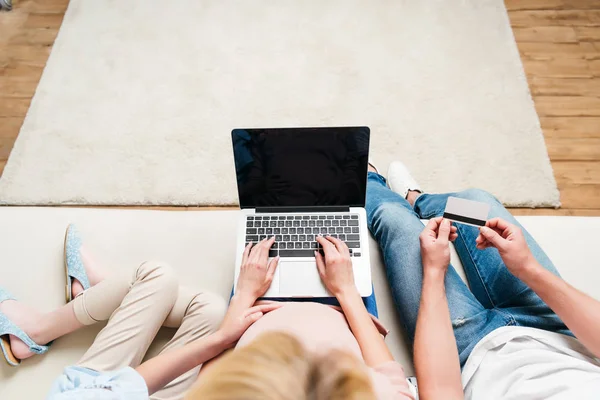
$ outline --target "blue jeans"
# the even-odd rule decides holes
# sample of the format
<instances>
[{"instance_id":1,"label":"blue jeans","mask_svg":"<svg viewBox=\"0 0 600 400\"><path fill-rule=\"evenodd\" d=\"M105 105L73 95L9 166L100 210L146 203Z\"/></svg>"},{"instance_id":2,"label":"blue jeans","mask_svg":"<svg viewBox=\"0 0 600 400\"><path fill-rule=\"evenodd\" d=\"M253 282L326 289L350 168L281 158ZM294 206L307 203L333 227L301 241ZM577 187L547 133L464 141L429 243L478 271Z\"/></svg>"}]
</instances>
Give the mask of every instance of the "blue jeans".
<instances>
[{"instance_id":1,"label":"blue jeans","mask_svg":"<svg viewBox=\"0 0 600 400\"><path fill-rule=\"evenodd\" d=\"M508 271L496 249L490 248L483 250L477 250L475 240L479 232L478 228L462 224L456 224L458 236L454 244L463 266L471 289L464 283L454 268L450 265L445 279L445 286L453 328L462 367L476 344L485 336L496 329L505 326L523 326L572 335L557 315L527 286ZM401 321L412 343L414 339L422 285L422 267L419 236L424 227L420 219L427 219L443 215L447 199L451 196L483 202L491 205L489 218L500 217L516 225L521 226L496 198L483 190L471 189L456 193L442 194L423 194L418 197L413 208L405 198L389 190L384 177L369 171L368 176L366 209L369 229L381 247L388 280ZM540 264L558 276L558 272L550 260L528 232L521 227L531 251Z\"/></svg>"}]
</instances>

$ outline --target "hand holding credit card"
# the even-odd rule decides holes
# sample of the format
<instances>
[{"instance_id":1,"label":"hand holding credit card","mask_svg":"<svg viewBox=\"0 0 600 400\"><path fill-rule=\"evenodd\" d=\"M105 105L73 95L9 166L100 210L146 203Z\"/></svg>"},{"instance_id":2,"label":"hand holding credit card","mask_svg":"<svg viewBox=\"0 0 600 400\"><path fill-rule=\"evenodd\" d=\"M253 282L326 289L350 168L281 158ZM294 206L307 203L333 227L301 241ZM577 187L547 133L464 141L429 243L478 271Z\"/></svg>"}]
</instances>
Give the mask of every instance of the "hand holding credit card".
<instances>
[{"instance_id":1,"label":"hand holding credit card","mask_svg":"<svg viewBox=\"0 0 600 400\"><path fill-rule=\"evenodd\" d=\"M485 226L488 216L490 208L490 204L454 197L448 197L446 207L443 216L445 218L455 222L475 226Z\"/></svg>"}]
</instances>

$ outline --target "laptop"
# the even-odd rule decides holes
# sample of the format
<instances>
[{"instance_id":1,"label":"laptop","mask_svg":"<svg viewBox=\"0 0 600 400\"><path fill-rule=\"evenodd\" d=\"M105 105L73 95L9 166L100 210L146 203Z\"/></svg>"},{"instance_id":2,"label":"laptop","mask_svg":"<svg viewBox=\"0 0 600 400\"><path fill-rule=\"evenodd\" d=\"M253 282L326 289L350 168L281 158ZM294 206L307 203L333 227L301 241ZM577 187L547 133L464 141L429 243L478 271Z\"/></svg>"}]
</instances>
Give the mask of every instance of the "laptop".
<instances>
[{"instance_id":1,"label":"laptop","mask_svg":"<svg viewBox=\"0 0 600 400\"><path fill-rule=\"evenodd\" d=\"M331 235L345 242L350 249L356 286L361 296L366 297L372 295L372 285L365 205L370 131L368 127L329 127L317 128L233 129L232 138L238 193L241 212L237 236L235 281L236 289L244 248L249 242L256 243L264 238L276 237L268 257L281 257L271 286L263 297L332 297L320 280L313 251L322 251L315 238L319 235Z\"/></svg>"}]
</instances>

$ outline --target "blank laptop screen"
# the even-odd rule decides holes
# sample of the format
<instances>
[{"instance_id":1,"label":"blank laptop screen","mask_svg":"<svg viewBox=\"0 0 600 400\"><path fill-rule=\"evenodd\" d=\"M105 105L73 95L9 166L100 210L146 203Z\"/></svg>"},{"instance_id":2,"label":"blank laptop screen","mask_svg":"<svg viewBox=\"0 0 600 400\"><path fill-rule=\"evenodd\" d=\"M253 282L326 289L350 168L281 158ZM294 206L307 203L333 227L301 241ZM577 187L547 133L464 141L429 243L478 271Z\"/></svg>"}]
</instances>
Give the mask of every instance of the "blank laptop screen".
<instances>
[{"instance_id":1,"label":"blank laptop screen","mask_svg":"<svg viewBox=\"0 0 600 400\"><path fill-rule=\"evenodd\" d=\"M368 127L342 127L335 128L236 129L232 131L232 137L240 206L244 208L269 207L341 206L352 206L365 207L366 180L370 131Z\"/></svg>"}]
</instances>

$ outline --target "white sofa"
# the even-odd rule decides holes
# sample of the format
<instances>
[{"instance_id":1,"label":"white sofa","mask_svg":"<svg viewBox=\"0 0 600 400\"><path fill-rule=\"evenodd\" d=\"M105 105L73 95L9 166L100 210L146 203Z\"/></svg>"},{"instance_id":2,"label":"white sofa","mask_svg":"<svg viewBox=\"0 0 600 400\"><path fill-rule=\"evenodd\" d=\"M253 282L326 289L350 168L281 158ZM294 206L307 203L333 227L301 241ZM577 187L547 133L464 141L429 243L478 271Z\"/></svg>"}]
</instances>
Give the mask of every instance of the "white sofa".
<instances>
[{"instance_id":1,"label":"white sofa","mask_svg":"<svg viewBox=\"0 0 600 400\"><path fill-rule=\"evenodd\" d=\"M214 291L226 298L229 294L233 278L235 229L239 215L237 211L160 211L66 208L1 207L0 215L0 283L20 299L46 312L64 304L63 236L69 222L77 223L90 249L107 269L130 269L149 258L166 261L180 273L182 283ZM556 217L520 217L519 219L538 240L550 256L566 280L595 297L600 299L600 218ZM57 340L48 354L24 361L20 367L11 368L0 361L0 399L43 399L52 382L65 366L75 363L84 352L102 326L98 324ZM386 340L397 360L404 364L407 374L413 374L411 358L393 306L377 244L371 239L373 276L381 320L392 330ZM149 354L155 352L159 344L164 342L173 331L163 330ZM453 263L462 275L457 256L453 253Z\"/></svg>"}]
</instances>

